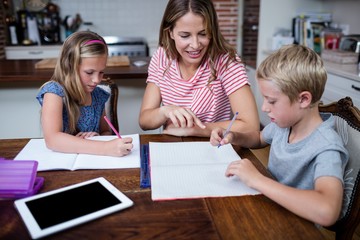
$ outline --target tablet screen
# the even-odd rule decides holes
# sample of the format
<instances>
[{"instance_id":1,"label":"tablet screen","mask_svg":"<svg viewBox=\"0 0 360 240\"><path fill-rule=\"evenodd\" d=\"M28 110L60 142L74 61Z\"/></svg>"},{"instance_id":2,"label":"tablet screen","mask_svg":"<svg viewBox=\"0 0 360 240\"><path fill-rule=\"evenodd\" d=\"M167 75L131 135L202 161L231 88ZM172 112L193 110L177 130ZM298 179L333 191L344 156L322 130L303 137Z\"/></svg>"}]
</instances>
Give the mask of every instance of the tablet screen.
<instances>
[{"instance_id":1,"label":"tablet screen","mask_svg":"<svg viewBox=\"0 0 360 240\"><path fill-rule=\"evenodd\" d=\"M112 194L102 185L98 181L90 184L72 189L42 198L26 202L26 204L40 227L42 229L86 215L115 205L122 202Z\"/></svg>"},{"instance_id":2,"label":"tablet screen","mask_svg":"<svg viewBox=\"0 0 360 240\"><path fill-rule=\"evenodd\" d=\"M125 195L104 178L100 177L95 179L90 180L69 186L21 199L16 200L14 203L32 238L37 238L45 236L106 215L132 206L133 202Z\"/></svg>"}]
</instances>

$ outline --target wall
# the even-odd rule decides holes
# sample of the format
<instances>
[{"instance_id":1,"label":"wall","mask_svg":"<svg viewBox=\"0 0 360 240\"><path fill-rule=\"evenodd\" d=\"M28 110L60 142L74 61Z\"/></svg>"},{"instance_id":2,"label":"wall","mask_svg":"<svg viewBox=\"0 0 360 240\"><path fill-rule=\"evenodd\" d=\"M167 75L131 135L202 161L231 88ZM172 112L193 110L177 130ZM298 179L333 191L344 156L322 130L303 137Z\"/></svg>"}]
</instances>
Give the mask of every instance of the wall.
<instances>
[{"instance_id":1,"label":"wall","mask_svg":"<svg viewBox=\"0 0 360 240\"><path fill-rule=\"evenodd\" d=\"M163 12L167 3L167 0L153 0L149 1L139 0L107 0L103 1L93 0L52 0L51 2L59 6L61 19L65 19L67 15L74 17L78 13L79 13L83 21L93 23L92 26L81 25L80 30L85 30L89 29L98 33L103 36L142 37L146 39L150 45L156 47L157 43L159 28ZM20 10L22 0L13 0L15 9ZM64 27L61 25L61 35L62 40L65 39Z\"/></svg>"},{"instance_id":2,"label":"wall","mask_svg":"<svg viewBox=\"0 0 360 240\"><path fill-rule=\"evenodd\" d=\"M274 0L270 1L266 0L260 0L260 9L259 30L258 41L257 62L257 66L262 62L267 55L264 51L270 49L272 36L279 28L292 29L292 18L296 16L298 12L305 11L303 10L312 11L321 11L323 2L312 0ZM279 15L279 5L283 9Z\"/></svg>"},{"instance_id":3,"label":"wall","mask_svg":"<svg viewBox=\"0 0 360 240\"><path fill-rule=\"evenodd\" d=\"M323 2L324 4L324 10L327 10L333 12L333 21L334 23L343 24L349 24L350 28L349 30L349 34L354 33L360 34L360 1L358 0L341 0L343 1L336 0L338 1L332 0L328 0Z\"/></svg>"},{"instance_id":4,"label":"wall","mask_svg":"<svg viewBox=\"0 0 360 240\"><path fill-rule=\"evenodd\" d=\"M60 10L60 18L64 20L66 16L74 16L79 13L83 21L93 23L93 26L82 25L81 30L85 30L89 29L103 36L141 37L145 38L150 46L150 56L157 47L159 28L163 13L168 1L166 0L111 0L100 1L96 0L52 0L51 2L59 6ZM213 2L218 14L220 28L225 37L232 45L236 46L238 37L238 0L214 0ZM13 0L15 9L20 10L22 0ZM64 27L61 25L61 38L65 39Z\"/></svg>"}]
</instances>

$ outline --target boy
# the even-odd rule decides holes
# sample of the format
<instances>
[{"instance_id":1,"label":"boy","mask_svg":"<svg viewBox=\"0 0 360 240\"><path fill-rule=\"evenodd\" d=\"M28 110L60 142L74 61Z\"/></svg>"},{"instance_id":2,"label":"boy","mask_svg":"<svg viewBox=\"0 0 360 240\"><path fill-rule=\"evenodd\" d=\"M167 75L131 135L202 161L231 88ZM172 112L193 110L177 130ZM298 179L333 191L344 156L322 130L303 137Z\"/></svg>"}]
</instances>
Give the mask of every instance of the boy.
<instances>
[{"instance_id":1,"label":"boy","mask_svg":"<svg viewBox=\"0 0 360 240\"><path fill-rule=\"evenodd\" d=\"M247 158L230 163L225 173L228 177L236 175L247 185L257 190L282 206L300 216L323 226L332 225L339 217L342 206L343 192L343 174L348 158L348 154L342 143L341 139L334 129L334 117L330 114L319 114L318 105L325 87L327 76L322 60L312 49L299 45L287 45L278 50L263 61L257 70L256 76L258 85L264 98L262 109L271 119L271 123L261 131L245 132L247 133L231 132L223 138L224 130L218 128L213 130L210 141L212 145L225 144L229 143L249 148L260 148L271 144L268 169L276 180L267 177L261 174Z\"/></svg>"}]
</instances>

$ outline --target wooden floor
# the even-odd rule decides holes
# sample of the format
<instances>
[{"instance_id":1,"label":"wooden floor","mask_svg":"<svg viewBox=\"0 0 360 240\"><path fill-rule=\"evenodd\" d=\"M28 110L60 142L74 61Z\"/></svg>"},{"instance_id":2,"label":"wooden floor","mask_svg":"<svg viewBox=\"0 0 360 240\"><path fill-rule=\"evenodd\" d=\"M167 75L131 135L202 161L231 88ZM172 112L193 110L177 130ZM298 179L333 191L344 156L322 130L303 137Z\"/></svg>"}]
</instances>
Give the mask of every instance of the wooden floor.
<instances>
[{"instance_id":1,"label":"wooden floor","mask_svg":"<svg viewBox=\"0 0 360 240\"><path fill-rule=\"evenodd\" d=\"M267 153L264 151L258 151L255 149L253 149L251 150L254 154L264 165L265 166L267 166L268 156L268 150ZM323 228L320 229L324 236L327 240L335 240L335 236L334 232L328 230ZM360 224L357 228L353 237L353 240L360 240ZM266 148L269 150L269 147Z\"/></svg>"}]
</instances>

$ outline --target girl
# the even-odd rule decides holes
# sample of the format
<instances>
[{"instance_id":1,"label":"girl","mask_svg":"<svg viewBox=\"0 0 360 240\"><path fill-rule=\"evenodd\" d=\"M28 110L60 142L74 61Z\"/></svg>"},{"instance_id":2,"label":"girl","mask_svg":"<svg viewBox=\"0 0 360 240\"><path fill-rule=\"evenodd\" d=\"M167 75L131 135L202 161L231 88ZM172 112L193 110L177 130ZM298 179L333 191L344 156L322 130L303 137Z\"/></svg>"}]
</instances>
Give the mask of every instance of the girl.
<instances>
[{"instance_id":1,"label":"girl","mask_svg":"<svg viewBox=\"0 0 360 240\"><path fill-rule=\"evenodd\" d=\"M75 32L66 39L64 43L51 80L43 85L38 93L37 98L42 108L41 122L45 141L48 148L54 151L69 153L80 153L115 156L123 156L128 154L133 147L131 138L115 139L107 142L88 140L88 137L100 135L111 135L111 130L103 118L105 115L105 103L109 97L108 93L97 86L102 80L107 61L108 51L107 46L102 37L95 33L88 31L83 32Z\"/></svg>"}]
</instances>

